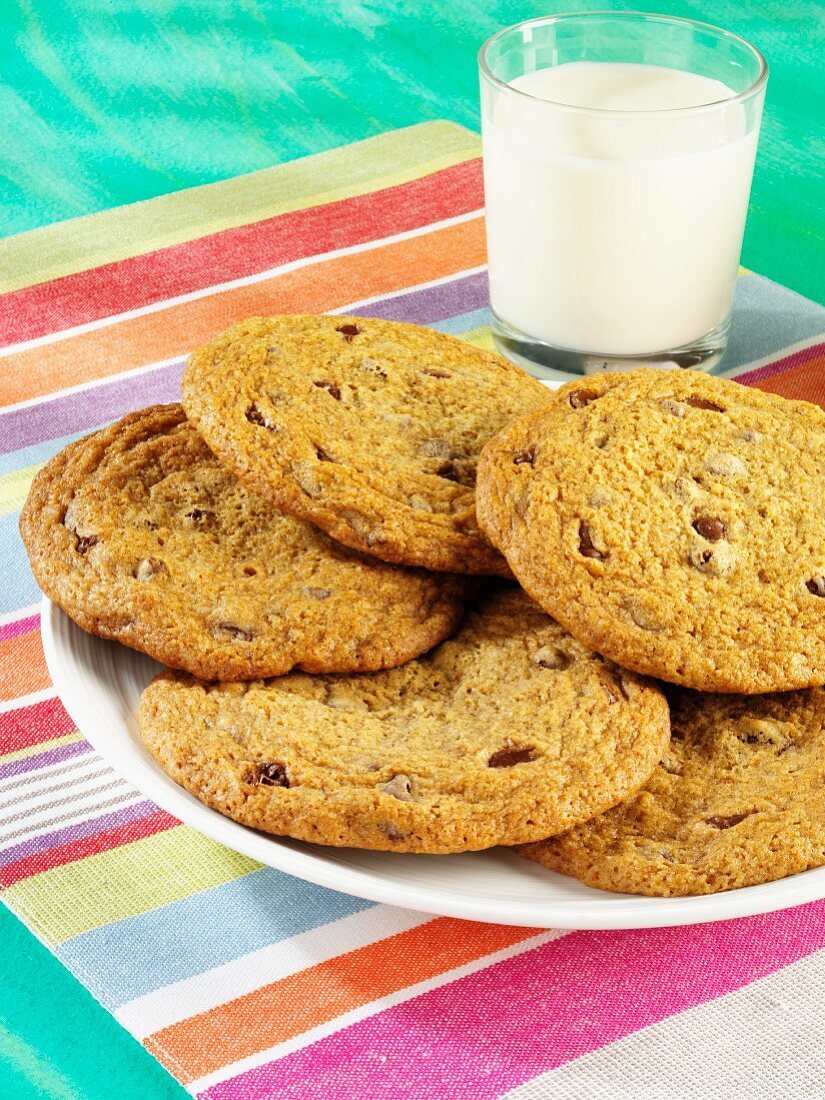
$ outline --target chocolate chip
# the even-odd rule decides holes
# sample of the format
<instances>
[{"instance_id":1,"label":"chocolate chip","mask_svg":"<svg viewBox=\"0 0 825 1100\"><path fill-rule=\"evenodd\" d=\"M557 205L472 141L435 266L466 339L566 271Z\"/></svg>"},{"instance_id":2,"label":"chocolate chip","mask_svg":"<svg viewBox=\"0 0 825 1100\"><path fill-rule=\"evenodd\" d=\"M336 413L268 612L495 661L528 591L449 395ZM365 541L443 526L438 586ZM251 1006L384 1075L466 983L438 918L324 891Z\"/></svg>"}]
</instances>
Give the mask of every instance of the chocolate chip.
<instances>
[{"instance_id":1,"label":"chocolate chip","mask_svg":"<svg viewBox=\"0 0 825 1100\"><path fill-rule=\"evenodd\" d=\"M151 556L139 562L133 574L137 580L144 582L149 581L151 578L159 573L168 572L168 568L164 562L156 557Z\"/></svg>"},{"instance_id":2,"label":"chocolate chip","mask_svg":"<svg viewBox=\"0 0 825 1100\"><path fill-rule=\"evenodd\" d=\"M263 414L254 403L247 411L245 415L248 422L261 426L271 431L274 431L274 426Z\"/></svg>"},{"instance_id":3,"label":"chocolate chip","mask_svg":"<svg viewBox=\"0 0 825 1100\"><path fill-rule=\"evenodd\" d=\"M391 841L402 841L408 836L393 823L379 823L378 827L379 831Z\"/></svg>"},{"instance_id":4,"label":"chocolate chip","mask_svg":"<svg viewBox=\"0 0 825 1100\"><path fill-rule=\"evenodd\" d=\"M825 597L825 575L816 575L805 582L805 586L812 595L819 597Z\"/></svg>"},{"instance_id":5,"label":"chocolate chip","mask_svg":"<svg viewBox=\"0 0 825 1100\"><path fill-rule=\"evenodd\" d=\"M185 514L186 517L191 519L194 523L199 523L205 520L213 517L214 513L210 512L210 511L198 508L195 508Z\"/></svg>"},{"instance_id":6,"label":"chocolate chip","mask_svg":"<svg viewBox=\"0 0 825 1100\"><path fill-rule=\"evenodd\" d=\"M254 767L247 777L247 782L257 786L275 786L289 789L290 784L286 770L282 764L275 762L263 764L259 764Z\"/></svg>"},{"instance_id":7,"label":"chocolate chip","mask_svg":"<svg viewBox=\"0 0 825 1100\"><path fill-rule=\"evenodd\" d=\"M423 441L419 446L419 452L428 457L436 457L449 458L452 454L452 448L449 442L443 439L429 439Z\"/></svg>"},{"instance_id":8,"label":"chocolate chip","mask_svg":"<svg viewBox=\"0 0 825 1100\"><path fill-rule=\"evenodd\" d=\"M534 465L535 455L535 450L532 448L515 451L513 457L513 464L516 465L528 464L532 466Z\"/></svg>"},{"instance_id":9,"label":"chocolate chip","mask_svg":"<svg viewBox=\"0 0 825 1100\"><path fill-rule=\"evenodd\" d=\"M693 521L692 526L697 533L708 541L715 542L725 538L726 534L726 526L719 518L702 516Z\"/></svg>"},{"instance_id":10,"label":"chocolate chip","mask_svg":"<svg viewBox=\"0 0 825 1100\"><path fill-rule=\"evenodd\" d=\"M491 755L488 761L488 767L494 768L511 767L520 763L532 761L534 758L533 750L529 748L517 748L513 746L507 746L498 750Z\"/></svg>"},{"instance_id":11,"label":"chocolate chip","mask_svg":"<svg viewBox=\"0 0 825 1100\"><path fill-rule=\"evenodd\" d=\"M684 399L684 404L688 405L694 408L712 411L723 412L724 408L716 403L698 396L690 396Z\"/></svg>"},{"instance_id":12,"label":"chocolate chip","mask_svg":"<svg viewBox=\"0 0 825 1100\"><path fill-rule=\"evenodd\" d=\"M316 444L314 445L317 458L321 461L330 462L336 461L329 455L319 446Z\"/></svg>"},{"instance_id":13,"label":"chocolate chip","mask_svg":"<svg viewBox=\"0 0 825 1100\"><path fill-rule=\"evenodd\" d=\"M447 379L451 377L451 373L428 369L425 369L421 372L431 377L439 379Z\"/></svg>"},{"instance_id":14,"label":"chocolate chip","mask_svg":"<svg viewBox=\"0 0 825 1100\"><path fill-rule=\"evenodd\" d=\"M76 535L76 549L79 554L85 554L88 550L99 542L99 536L94 534L84 536Z\"/></svg>"},{"instance_id":15,"label":"chocolate chip","mask_svg":"<svg viewBox=\"0 0 825 1100\"><path fill-rule=\"evenodd\" d=\"M244 641L251 641L255 637L253 633L232 623L223 622L218 624L218 629L228 634L234 639Z\"/></svg>"},{"instance_id":16,"label":"chocolate chip","mask_svg":"<svg viewBox=\"0 0 825 1100\"><path fill-rule=\"evenodd\" d=\"M701 568L709 564L713 558L713 551L709 549L701 550L696 549L690 553L689 558L690 564L697 568Z\"/></svg>"},{"instance_id":17,"label":"chocolate chip","mask_svg":"<svg viewBox=\"0 0 825 1100\"><path fill-rule=\"evenodd\" d=\"M326 381L313 381L314 386L327 392L337 401L341 401L341 392L338 386L332 382Z\"/></svg>"},{"instance_id":18,"label":"chocolate chip","mask_svg":"<svg viewBox=\"0 0 825 1100\"><path fill-rule=\"evenodd\" d=\"M460 482L460 475L453 462L448 461L443 463L436 469L436 474L441 477L456 482Z\"/></svg>"},{"instance_id":19,"label":"chocolate chip","mask_svg":"<svg viewBox=\"0 0 825 1100\"><path fill-rule=\"evenodd\" d=\"M353 339L363 331L353 324L346 324L335 329L342 335L347 343L352 343Z\"/></svg>"},{"instance_id":20,"label":"chocolate chip","mask_svg":"<svg viewBox=\"0 0 825 1100\"><path fill-rule=\"evenodd\" d=\"M331 594L331 590L325 588L307 587L305 591L307 595L315 599L322 600L328 599Z\"/></svg>"},{"instance_id":21,"label":"chocolate chip","mask_svg":"<svg viewBox=\"0 0 825 1100\"><path fill-rule=\"evenodd\" d=\"M744 813L727 816L715 816L705 819L705 823L715 829L721 830L730 828L740 823L752 814L748 812Z\"/></svg>"},{"instance_id":22,"label":"chocolate chip","mask_svg":"<svg viewBox=\"0 0 825 1100\"><path fill-rule=\"evenodd\" d=\"M600 395L592 390L584 389L576 389L569 394L568 399L570 406L575 409L582 408L598 398Z\"/></svg>"},{"instance_id":23,"label":"chocolate chip","mask_svg":"<svg viewBox=\"0 0 825 1100\"><path fill-rule=\"evenodd\" d=\"M361 369L386 380L387 374L375 360L367 357L363 359L359 365Z\"/></svg>"},{"instance_id":24,"label":"chocolate chip","mask_svg":"<svg viewBox=\"0 0 825 1100\"><path fill-rule=\"evenodd\" d=\"M381 788L384 792L401 801L411 801L411 780L409 776L402 773L396 775L386 784Z\"/></svg>"},{"instance_id":25,"label":"chocolate chip","mask_svg":"<svg viewBox=\"0 0 825 1100\"><path fill-rule=\"evenodd\" d=\"M579 551L583 557L601 560L605 559L610 556L596 548L592 541L591 531L586 523L581 522L579 529Z\"/></svg>"}]
</instances>

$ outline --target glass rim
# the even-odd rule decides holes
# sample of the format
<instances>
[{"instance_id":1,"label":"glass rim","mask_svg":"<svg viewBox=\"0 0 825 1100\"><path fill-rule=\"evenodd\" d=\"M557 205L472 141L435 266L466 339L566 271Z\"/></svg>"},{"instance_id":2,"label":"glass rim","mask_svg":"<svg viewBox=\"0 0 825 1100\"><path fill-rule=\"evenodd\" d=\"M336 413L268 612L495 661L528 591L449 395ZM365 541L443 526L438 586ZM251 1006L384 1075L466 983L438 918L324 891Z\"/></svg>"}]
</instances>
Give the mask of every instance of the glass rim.
<instances>
[{"instance_id":1,"label":"glass rim","mask_svg":"<svg viewBox=\"0 0 825 1100\"><path fill-rule=\"evenodd\" d=\"M759 49L741 36L711 24L688 18L638 11L595 11L567 12L528 19L501 29L485 41L478 52L478 63L481 76L496 88L515 96L559 110L615 118L622 118L688 115L711 111L750 99L765 87L769 73L768 62ZM710 103L684 107L628 110L590 107L564 103L534 95L517 88L495 76L487 61L488 50L503 36L523 28L537 27L572 19L588 20L594 17L607 17L619 19L653 19L664 23L701 28L740 45L757 60L759 71L753 82L739 93Z\"/></svg>"}]
</instances>

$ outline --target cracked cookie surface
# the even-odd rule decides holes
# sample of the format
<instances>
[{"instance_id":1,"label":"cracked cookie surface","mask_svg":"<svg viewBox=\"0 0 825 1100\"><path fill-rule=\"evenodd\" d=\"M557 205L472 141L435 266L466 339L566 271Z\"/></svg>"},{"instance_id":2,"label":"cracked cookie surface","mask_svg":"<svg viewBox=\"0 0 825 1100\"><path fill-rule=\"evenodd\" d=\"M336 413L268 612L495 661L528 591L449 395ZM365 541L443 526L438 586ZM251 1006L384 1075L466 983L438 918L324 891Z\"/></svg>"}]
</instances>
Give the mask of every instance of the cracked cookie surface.
<instances>
[{"instance_id":1,"label":"cracked cookie surface","mask_svg":"<svg viewBox=\"0 0 825 1100\"><path fill-rule=\"evenodd\" d=\"M656 685L614 667L579 644L515 587L490 594L469 614L459 633L424 657L393 670L365 675L315 677L294 673L280 679L240 685L207 685L185 677L162 674L143 692L137 719L147 748L175 781L220 813L259 829L317 843L397 851L442 853L473 850L545 837L599 812L635 791L649 776L669 742L668 706Z\"/></svg>"},{"instance_id":2,"label":"cracked cookie surface","mask_svg":"<svg viewBox=\"0 0 825 1100\"><path fill-rule=\"evenodd\" d=\"M510 575L505 562L478 528L475 513L475 475L477 456L484 443L509 421L549 401L549 393L539 382L499 357L454 338L414 325L340 316L287 316L246 320L189 357L181 388L187 414L209 445L244 483L286 512L317 525L340 542L385 560L453 572Z\"/></svg>"},{"instance_id":3,"label":"cracked cookie surface","mask_svg":"<svg viewBox=\"0 0 825 1100\"><path fill-rule=\"evenodd\" d=\"M584 378L557 390L550 405L508 427L486 447L479 462L478 519L527 591L579 639L627 668L700 690L751 693L787 690L825 684L825 413L817 407L690 371L652 370Z\"/></svg>"},{"instance_id":4,"label":"cracked cookie surface","mask_svg":"<svg viewBox=\"0 0 825 1100\"><path fill-rule=\"evenodd\" d=\"M574 876L591 886L614 891L657 896L704 894L767 882L825 864L825 689L817 688L768 696L703 695L678 688L670 692L672 735L671 745L646 785L626 803L562 835L521 849L521 853L547 867Z\"/></svg>"},{"instance_id":5,"label":"cracked cookie surface","mask_svg":"<svg viewBox=\"0 0 825 1100\"><path fill-rule=\"evenodd\" d=\"M250 492L220 464L186 420L180 404L145 409L62 450L37 474L21 516L21 531L39 587L84 629L143 651L158 660L207 679L230 680L279 675L297 667L314 672L384 669L424 652L454 630L462 616L465 579L388 565L340 546L316 528L280 513Z\"/></svg>"}]
</instances>

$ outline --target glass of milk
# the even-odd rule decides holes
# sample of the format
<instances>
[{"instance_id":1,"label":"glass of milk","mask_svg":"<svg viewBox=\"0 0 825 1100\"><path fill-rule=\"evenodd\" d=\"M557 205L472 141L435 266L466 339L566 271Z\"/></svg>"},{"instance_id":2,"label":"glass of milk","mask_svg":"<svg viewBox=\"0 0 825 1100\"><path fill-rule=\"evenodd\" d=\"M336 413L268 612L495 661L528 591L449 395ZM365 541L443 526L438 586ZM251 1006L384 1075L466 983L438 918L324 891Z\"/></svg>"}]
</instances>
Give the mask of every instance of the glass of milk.
<instances>
[{"instance_id":1,"label":"glass of milk","mask_svg":"<svg viewBox=\"0 0 825 1100\"><path fill-rule=\"evenodd\" d=\"M709 369L721 358L726 345L768 70L760 51L732 33L689 20L634 12L563 14L529 21L501 31L487 42L480 52L483 153L493 334L499 350L540 377L629 369L642 365Z\"/></svg>"}]
</instances>

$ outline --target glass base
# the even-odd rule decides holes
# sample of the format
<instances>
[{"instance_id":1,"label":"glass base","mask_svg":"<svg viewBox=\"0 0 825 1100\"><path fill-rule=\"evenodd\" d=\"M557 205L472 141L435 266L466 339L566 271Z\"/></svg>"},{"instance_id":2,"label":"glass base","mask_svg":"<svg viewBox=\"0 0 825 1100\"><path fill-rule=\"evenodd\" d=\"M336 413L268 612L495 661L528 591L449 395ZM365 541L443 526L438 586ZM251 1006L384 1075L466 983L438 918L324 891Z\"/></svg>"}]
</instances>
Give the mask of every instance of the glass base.
<instances>
[{"instance_id":1,"label":"glass base","mask_svg":"<svg viewBox=\"0 0 825 1100\"><path fill-rule=\"evenodd\" d=\"M563 381L575 376L634 370L643 367L667 369L691 369L709 371L719 363L726 350L730 325L730 316L720 325L704 336L683 346L658 352L633 355L619 355L582 352L554 346L523 333L509 325L493 311L491 325L495 346L499 352L536 378Z\"/></svg>"}]
</instances>

